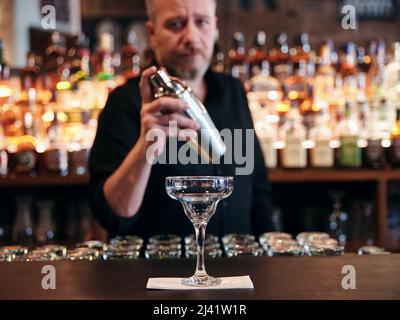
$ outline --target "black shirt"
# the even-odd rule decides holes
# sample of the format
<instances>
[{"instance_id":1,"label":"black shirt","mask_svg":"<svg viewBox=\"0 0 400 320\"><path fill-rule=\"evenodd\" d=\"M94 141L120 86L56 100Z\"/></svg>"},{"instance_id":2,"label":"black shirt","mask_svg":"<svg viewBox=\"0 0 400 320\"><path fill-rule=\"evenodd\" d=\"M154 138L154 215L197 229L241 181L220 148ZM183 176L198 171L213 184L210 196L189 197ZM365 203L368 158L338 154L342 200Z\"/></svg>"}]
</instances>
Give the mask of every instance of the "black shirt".
<instances>
[{"instance_id":1,"label":"black shirt","mask_svg":"<svg viewBox=\"0 0 400 320\"><path fill-rule=\"evenodd\" d=\"M130 80L124 85L115 89L110 95L105 107L99 117L97 133L90 157L89 166L91 176L90 183L90 191L91 205L96 219L109 232L110 236L132 234L146 238L152 235L170 233L184 236L193 233L193 226L184 213L181 204L168 196L165 190L165 176L234 176L234 190L230 197L219 203L215 214L211 219L207 228L207 233L219 235L230 233L249 233L258 234L272 230L271 207L271 192L263 157L258 140L254 139L254 172L249 175L235 175L237 167L244 167L233 160L233 164L154 164L152 170L142 204L138 212L132 219L120 218L111 211L103 192L104 182L119 166L135 144L140 134L140 113L141 101L138 77ZM218 130L227 129L254 129L244 90L240 82L229 76L208 71L205 76L207 91L205 105ZM243 155L246 144L242 143Z\"/></svg>"}]
</instances>

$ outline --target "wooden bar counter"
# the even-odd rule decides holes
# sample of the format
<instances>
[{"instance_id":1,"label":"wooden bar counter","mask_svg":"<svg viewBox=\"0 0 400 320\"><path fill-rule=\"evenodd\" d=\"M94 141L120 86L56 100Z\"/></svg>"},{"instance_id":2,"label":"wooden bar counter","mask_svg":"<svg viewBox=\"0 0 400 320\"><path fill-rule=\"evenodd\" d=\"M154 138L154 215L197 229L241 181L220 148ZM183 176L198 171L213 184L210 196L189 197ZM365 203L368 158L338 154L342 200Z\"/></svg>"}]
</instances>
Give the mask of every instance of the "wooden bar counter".
<instances>
[{"instance_id":1,"label":"wooden bar counter","mask_svg":"<svg viewBox=\"0 0 400 320\"><path fill-rule=\"evenodd\" d=\"M105 261L84 261L80 262L62 261L48 263L36 262L0 262L0 300L17 299L29 300L33 299L46 300L60 299L65 300L97 299L182 300L190 299L213 300L236 300L293 299L297 300L310 299L400 299L400 254L373 256L359 256L350 254L338 257L250 257L207 259L206 264L209 274L216 276L226 276L249 275L254 283L254 289L173 291L147 290L146 284L149 277L187 277L193 273L196 261L189 259L165 260ZM56 290L46 290L42 289L42 268L46 265L53 265L56 271ZM356 271L356 289L343 290L342 279L347 275L342 273L343 266L352 265Z\"/></svg>"}]
</instances>

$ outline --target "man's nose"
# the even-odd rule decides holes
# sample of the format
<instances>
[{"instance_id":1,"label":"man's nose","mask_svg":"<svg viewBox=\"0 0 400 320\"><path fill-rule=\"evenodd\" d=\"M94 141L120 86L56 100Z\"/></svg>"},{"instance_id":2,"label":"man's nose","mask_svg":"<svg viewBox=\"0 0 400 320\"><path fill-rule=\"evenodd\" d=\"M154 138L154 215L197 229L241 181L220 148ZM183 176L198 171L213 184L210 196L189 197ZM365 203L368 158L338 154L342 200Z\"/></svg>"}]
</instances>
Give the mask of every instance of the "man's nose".
<instances>
[{"instance_id":1,"label":"man's nose","mask_svg":"<svg viewBox=\"0 0 400 320\"><path fill-rule=\"evenodd\" d=\"M183 32L183 40L184 44L188 44L195 45L199 43L200 39L199 30L195 23L193 21L189 21L186 26Z\"/></svg>"}]
</instances>

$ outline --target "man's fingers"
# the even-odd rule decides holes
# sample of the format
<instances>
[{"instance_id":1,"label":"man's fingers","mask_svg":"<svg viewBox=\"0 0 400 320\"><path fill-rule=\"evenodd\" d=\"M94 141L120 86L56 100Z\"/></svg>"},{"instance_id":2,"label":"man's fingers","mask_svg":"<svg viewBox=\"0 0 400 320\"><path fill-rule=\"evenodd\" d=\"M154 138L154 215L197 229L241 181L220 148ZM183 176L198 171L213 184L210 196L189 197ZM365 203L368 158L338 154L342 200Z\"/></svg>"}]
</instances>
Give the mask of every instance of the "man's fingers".
<instances>
[{"instance_id":1,"label":"man's fingers","mask_svg":"<svg viewBox=\"0 0 400 320\"><path fill-rule=\"evenodd\" d=\"M153 66L143 71L140 81L140 90L143 104L144 103L148 103L152 101L153 99L152 90L149 82L149 78L157 71L157 68Z\"/></svg>"},{"instance_id":2,"label":"man's fingers","mask_svg":"<svg viewBox=\"0 0 400 320\"><path fill-rule=\"evenodd\" d=\"M142 112L153 113L159 113L157 112L166 113L176 112L180 113L185 112L188 108L188 107L187 103L183 101L176 98L168 97L162 97L152 102L147 104L142 111Z\"/></svg>"},{"instance_id":3,"label":"man's fingers","mask_svg":"<svg viewBox=\"0 0 400 320\"><path fill-rule=\"evenodd\" d=\"M177 113L170 113L172 114L167 114L158 116L159 121L158 121L161 125L165 126L169 126L173 125L174 122L178 128L186 129L191 129L196 131L200 129L198 124L196 122L189 118L181 114Z\"/></svg>"}]
</instances>

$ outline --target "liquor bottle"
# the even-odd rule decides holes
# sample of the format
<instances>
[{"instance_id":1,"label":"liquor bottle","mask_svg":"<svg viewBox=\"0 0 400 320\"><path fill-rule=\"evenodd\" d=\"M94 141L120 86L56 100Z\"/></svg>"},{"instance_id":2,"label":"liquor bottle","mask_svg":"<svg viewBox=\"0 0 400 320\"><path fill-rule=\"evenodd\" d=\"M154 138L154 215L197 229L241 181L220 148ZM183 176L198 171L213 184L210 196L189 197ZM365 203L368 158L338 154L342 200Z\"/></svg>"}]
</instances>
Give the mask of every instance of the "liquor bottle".
<instances>
[{"instance_id":1,"label":"liquor bottle","mask_svg":"<svg viewBox=\"0 0 400 320\"><path fill-rule=\"evenodd\" d=\"M59 81L59 75L61 72L61 67L65 61L66 48L65 47L65 42L62 36L57 32L53 32L51 36L50 43L47 49L46 48L43 64L43 72L44 70L43 82L48 82L50 86L51 89L56 88L56 86ZM48 84L44 84L46 87Z\"/></svg>"},{"instance_id":2,"label":"liquor bottle","mask_svg":"<svg viewBox=\"0 0 400 320\"><path fill-rule=\"evenodd\" d=\"M304 145L306 138L307 131L305 127L302 122L301 115L299 111L298 103L294 100L292 101L291 110L288 112L286 122L282 127L280 131L280 140L285 142L285 146L281 153L281 160L283 168L305 168L307 165L307 150Z\"/></svg>"},{"instance_id":3,"label":"liquor bottle","mask_svg":"<svg viewBox=\"0 0 400 320\"><path fill-rule=\"evenodd\" d=\"M36 58L34 54L30 52L27 53L27 58L26 67L21 70L21 75L20 73L21 81L21 86L27 88L33 88L38 89L38 85L37 81L39 76L39 68L36 63Z\"/></svg>"},{"instance_id":4,"label":"liquor bottle","mask_svg":"<svg viewBox=\"0 0 400 320\"><path fill-rule=\"evenodd\" d=\"M265 118L256 122L255 123L255 130L258 138L260 142L261 147L264 157L266 167L271 169L277 167L278 157L278 151L276 147L277 138L278 138L277 123L272 123Z\"/></svg>"},{"instance_id":5,"label":"liquor bottle","mask_svg":"<svg viewBox=\"0 0 400 320\"><path fill-rule=\"evenodd\" d=\"M96 95L95 88L91 72L90 57L90 53L89 49L85 47L85 48L81 50L81 63L80 72L74 87L77 91L76 90L77 97L76 95L75 100L79 103L81 110L93 110L96 105Z\"/></svg>"},{"instance_id":6,"label":"liquor bottle","mask_svg":"<svg viewBox=\"0 0 400 320\"><path fill-rule=\"evenodd\" d=\"M363 101L367 100L367 75L371 67L371 58L370 56L366 54L365 48L361 47L357 47L357 66L358 76L357 74L358 80L359 96L358 100L363 100Z\"/></svg>"},{"instance_id":7,"label":"liquor bottle","mask_svg":"<svg viewBox=\"0 0 400 320\"><path fill-rule=\"evenodd\" d=\"M32 212L32 197L28 196L22 197L16 197L15 201L17 206L17 210L15 223L13 227L12 235L12 239L13 243L20 245L31 247L35 244L35 238L33 233Z\"/></svg>"},{"instance_id":8,"label":"liquor bottle","mask_svg":"<svg viewBox=\"0 0 400 320\"><path fill-rule=\"evenodd\" d=\"M233 48L229 50L229 66L231 75L236 78L240 80L244 83L248 79L249 75L249 67L246 56L245 47L245 39L243 33L239 32L236 32L233 37Z\"/></svg>"},{"instance_id":9,"label":"liquor bottle","mask_svg":"<svg viewBox=\"0 0 400 320\"><path fill-rule=\"evenodd\" d=\"M381 98L378 103L377 108L378 118L377 123L378 129L382 138L382 144L385 148L386 147L390 146L390 130L394 125L394 120L393 122L394 116L391 114L396 112L390 106L388 101L385 97L381 97Z\"/></svg>"},{"instance_id":10,"label":"liquor bottle","mask_svg":"<svg viewBox=\"0 0 400 320\"><path fill-rule=\"evenodd\" d=\"M340 57L340 71L343 81L343 95L346 101L352 103L356 103L358 96L358 83L357 74L358 76L357 67L357 55L356 46L353 42L348 42L343 48Z\"/></svg>"},{"instance_id":11,"label":"liquor bottle","mask_svg":"<svg viewBox=\"0 0 400 320\"><path fill-rule=\"evenodd\" d=\"M222 49L218 43L216 41L214 48L213 57L211 67L214 72L223 73L225 72L225 60L224 62L225 57L224 53Z\"/></svg>"},{"instance_id":12,"label":"liquor bottle","mask_svg":"<svg viewBox=\"0 0 400 320\"><path fill-rule=\"evenodd\" d=\"M0 80L4 80L9 78L10 72L10 70L8 64L7 64L5 59L4 44L2 39L0 37Z\"/></svg>"},{"instance_id":13,"label":"liquor bottle","mask_svg":"<svg viewBox=\"0 0 400 320\"><path fill-rule=\"evenodd\" d=\"M262 66L261 72L257 75L249 79L245 84L249 106L255 121L256 121L260 118L267 117L273 122L278 122L278 117L277 112L278 106L282 99L283 95L281 83L275 78L270 75L269 64L267 60Z\"/></svg>"},{"instance_id":14,"label":"liquor bottle","mask_svg":"<svg viewBox=\"0 0 400 320\"><path fill-rule=\"evenodd\" d=\"M73 40L72 45L67 51L66 56L66 60L70 66L71 78L71 82L75 82L80 75L81 67L81 51L83 47L85 39L85 36L83 34L76 36Z\"/></svg>"},{"instance_id":15,"label":"liquor bottle","mask_svg":"<svg viewBox=\"0 0 400 320\"><path fill-rule=\"evenodd\" d=\"M268 64L268 55L265 49L266 40L266 36L265 32L261 31L259 31L256 36L256 38L254 42L254 46L249 50L249 55L250 73L250 77L253 77L261 73L263 69L267 67L264 65Z\"/></svg>"},{"instance_id":16,"label":"liquor bottle","mask_svg":"<svg viewBox=\"0 0 400 320\"><path fill-rule=\"evenodd\" d=\"M83 112L83 119L82 126L80 133L76 136L80 137L70 145L69 162L69 173L76 175L86 175L88 170L87 166L89 159L90 150L94 141L95 136L97 127L97 121L94 119L89 119L89 112Z\"/></svg>"},{"instance_id":17,"label":"liquor bottle","mask_svg":"<svg viewBox=\"0 0 400 320\"><path fill-rule=\"evenodd\" d=\"M8 174L8 156L6 142L2 125L0 123L0 177L6 177Z\"/></svg>"},{"instance_id":18,"label":"liquor bottle","mask_svg":"<svg viewBox=\"0 0 400 320\"><path fill-rule=\"evenodd\" d=\"M56 96L57 100L58 110L64 113L68 119L68 122L71 122L71 116L75 107L74 95L73 86L70 80L70 66L68 63L64 63L60 68L60 72L59 81L56 86L57 92ZM76 89L76 82L75 87Z\"/></svg>"},{"instance_id":19,"label":"liquor bottle","mask_svg":"<svg viewBox=\"0 0 400 320\"><path fill-rule=\"evenodd\" d=\"M372 41L371 44L370 52L371 58L371 66L370 71L368 75L368 89L369 87L368 97L372 104L373 103L378 104L380 99L383 97L386 98L387 91L385 79L386 75L385 59L386 49L384 41Z\"/></svg>"},{"instance_id":20,"label":"liquor bottle","mask_svg":"<svg viewBox=\"0 0 400 320\"><path fill-rule=\"evenodd\" d=\"M331 54L331 47L328 43L323 45L320 49L319 56L319 61L314 81L313 91L315 104L319 104L321 102L328 102L332 101L332 96L334 91L335 85L335 70L332 65Z\"/></svg>"},{"instance_id":21,"label":"liquor bottle","mask_svg":"<svg viewBox=\"0 0 400 320\"><path fill-rule=\"evenodd\" d=\"M293 71L293 66L290 57L289 52L289 48L287 42L287 33L279 33L275 38L275 47L270 50L269 57L271 65L272 71L273 76L278 79L281 83L290 76L292 75Z\"/></svg>"},{"instance_id":22,"label":"liquor bottle","mask_svg":"<svg viewBox=\"0 0 400 320\"><path fill-rule=\"evenodd\" d=\"M100 49L94 56L97 78L95 82L95 89L97 96L96 107L101 110L104 107L109 94L115 87L117 85L115 79L114 74L113 55L114 39L112 35L107 33L102 33L100 37Z\"/></svg>"},{"instance_id":23,"label":"liquor bottle","mask_svg":"<svg viewBox=\"0 0 400 320\"><path fill-rule=\"evenodd\" d=\"M346 103L345 108L345 112L344 117L339 123L338 127L338 131L340 146L337 151L338 151L338 163L340 167L349 168L359 168L362 164L362 156L361 149L358 144L359 136L359 128L357 123L354 119L352 115L352 107L350 103Z\"/></svg>"},{"instance_id":24,"label":"liquor bottle","mask_svg":"<svg viewBox=\"0 0 400 320\"><path fill-rule=\"evenodd\" d=\"M127 41L122 50L122 70L125 80L136 77L140 74L140 57L139 52L137 46L137 36L135 31L131 30L128 35Z\"/></svg>"},{"instance_id":25,"label":"liquor bottle","mask_svg":"<svg viewBox=\"0 0 400 320\"><path fill-rule=\"evenodd\" d=\"M385 163L385 150L382 145L383 136L382 135L382 131L380 130L379 115L374 105L372 105L371 110L371 114L368 125L368 134L367 145L364 149L364 161L364 165L368 168L376 169L380 169L384 167Z\"/></svg>"},{"instance_id":26,"label":"liquor bottle","mask_svg":"<svg viewBox=\"0 0 400 320\"><path fill-rule=\"evenodd\" d=\"M393 109L400 109L400 42L395 42L394 47L393 60L386 67L386 80L387 96Z\"/></svg>"},{"instance_id":27,"label":"liquor bottle","mask_svg":"<svg viewBox=\"0 0 400 320\"><path fill-rule=\"evenodd\" d=\"M396 125L392 128L391 133L391 146L389 150L389 158L390 162L393 167L400 167L400 109L396 109Z\"/></svg>"},{"instance_id":28,"label":"liquor bottle","mask_svg":"<svg viewBox=\"0 0 400 320\"><path fill-rule=\"evenodd\" d=\"M34 88L30 88L28 92L28 107L24 112L22 120L23 126L23 135L17 137L13 145L9 145L9 149L12 166L12 172L16 174L21 174L36 175L38 167L38 152L39 144L38 137L40 128L39 125L40 118L38 117L37 108L36 91Z\"/></svg>"},{"instance_id":29,"label":"liquor bottle","mask_svg":"<svg viewBox=\"0 0 400 320\"><path fill-rule=\"evenodd\" d=\"M42 200L37 203L39 217L37 225L35 229L35 237L37 242L42 245L47 244L51 244L55 240L56 234L56 227L53 218L53 209L55 204L54 201L48 200Z\"/></svg>"},{"instance_id":30,"label":"liquor bottle","mask_svg":"<svg viewBox=\"0 0 400 320\"><path fill-rule=\"evenodd\" d=\"M393 56L393 60L386 66L387 77L386 79L388 88L392 88L397 87L400 81L400 42L395 42L393 46L394 48Z\"/></svg>"},{"instance_id":31,"label":"liquor bottle","mask_svg":"<svg viewBox=\"0 0 400 320\"><path fill-rule=\"evenodd\" d=\"M304 118L305 124L308 130L312 127L313 123L313 114L314 112L312 106L312 88L309 81L307 77L307 66L306 61L301 60L295 72L295 74L287 78L283 83L283 87L286 98L291 101L295 101L300 108L300 112Z\"/></svg>"},{"instance_id":32,"label":"liquor bottle","mask_svg":"<svg viewBox=\"0 0 400 320\"><path fill-rule=\"evenodd\" d=\"M53 120L51 124L48 129L48 144L47 149L44 154L44 163L46 170L50 173L59 175L64 176L68 174L68 156L67 143L64 137L63 129L60 123L58 113L59 112L55 111Z\"/></svg>"},{"instance_id":33,"label":"liquor bottle","mask_svg":"<svg viewBox=\"0 0 400 320\"><path fill-rule=\"evenodd\" d=\"M0 38L0 125L2 128L5 138L14 137L20 135L22 131L21 120L21 115L20 108L14 104L14 95L15 93L12 88L10 83L9 72L9 68L5 60L4 53L4 48L2 40Z\"/></svg>"},{"instance_id":34,"label":"liquor bottle","mask_svg":"<svg viewBox=\"0 0 400 320\"><path fill-rule=\"evenodd\" d=\"M305 61L307 64L310 60L311 54L311 48L309 44L309 38L307 33L301 33L293 37L293 41L294 47L290 49L290 54L294 69L296 69L301 61Z\"/></svg>"},{"instance_id":35,"label":"liquor bottle","mask_svg":"<svg viewBox=\"0 0 400 320\"><path fill-rule=\"evenodd\" d=\"M334 150L331 146L331 142L333 137L333 134L328 122L329 121L329 117L326 109L321 109L320 113L316 116L315 127L311 128L309 135L310 140L313 142L313 147L310 151L310 166L317 168L330 168L334 166Z\"/></svg>"}]
</instances>

